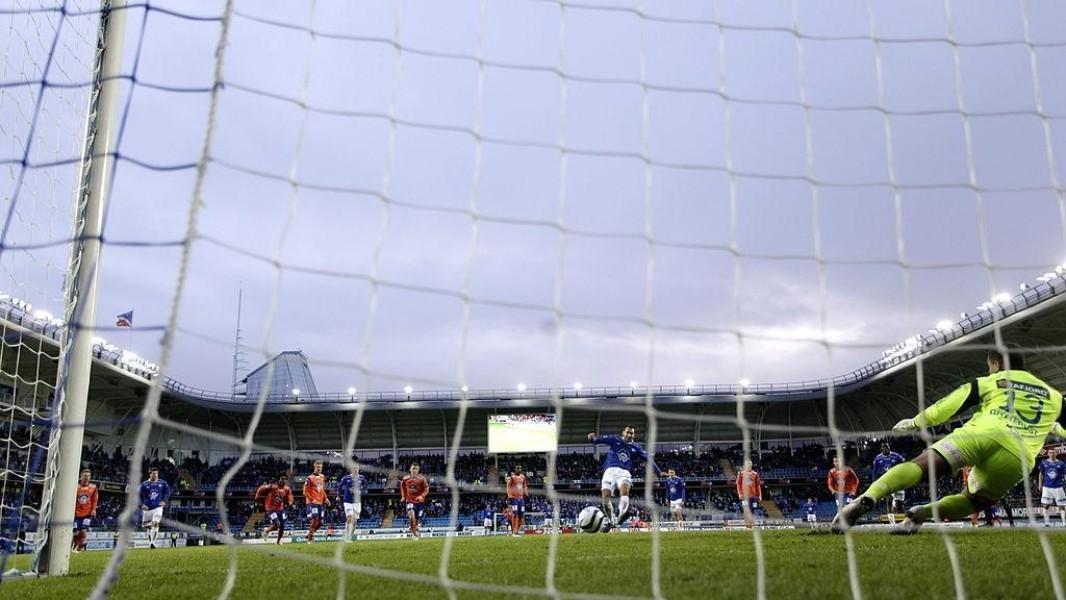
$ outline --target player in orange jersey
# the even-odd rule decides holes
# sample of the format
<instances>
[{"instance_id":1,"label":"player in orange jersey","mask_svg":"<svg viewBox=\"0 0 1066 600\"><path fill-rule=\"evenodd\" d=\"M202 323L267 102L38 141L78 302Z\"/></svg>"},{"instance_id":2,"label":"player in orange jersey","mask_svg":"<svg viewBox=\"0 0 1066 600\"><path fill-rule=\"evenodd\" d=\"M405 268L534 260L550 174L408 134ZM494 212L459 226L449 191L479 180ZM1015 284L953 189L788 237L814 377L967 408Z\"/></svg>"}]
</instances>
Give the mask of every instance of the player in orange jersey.
<instances>
[{"instance_id":1,"label":"player in orange jersey","mask_svg":"<svg viewBox=\"0 0 1066 600\"><path fill-rule=\"evenodd\" d=\"M833 466L830 470L827 477L827 485L830 492L834 495L838 509L842 508L853 500L859 485L859 480L853 469L847 466L840 468L840 462L838 457L833 457Z\"/></svg>"},{"instance_id":2,"label":"player in orange jersey","mask_svg":"<svg viewBox=\"0 0 1066 600\"><path fill-rule=\"evenodd\" d=\"M74 552L80 552L85 550L85 542L92 519L97 518L97 508L99 497L97 486L91 482L91 469L83 469L80 474L76 496L75 516L74 528L76 532L72 547Z\"/></svg>"},{"instance_id":3,"label":"player in orange jersey","mask_svg":"<svg viewBox=\"0 0 1066 600\"><path fill-rule=\"evenodd\" d=\"M313 542L315 532L319 529L326 514L324 508L331 505L327 496L325 478L322 473L323 461L314 461L313 466L313 473L306 478L303 488L303 493L310 523L309 529L306 538L307 543Z\"/></svg>"},{"instance_id":4,"label":"player in orange jersey","mask_svg":"<svg viewBox=\"0 0 1066 600\"><path fill-rule=\"evenodd\" d=\"M518 536L524 527L524 516L525 504L528 493L528 487L527 478L522 469L521 465L515 465L510 475L506 478L507 500L513 514L510 520L512 531L512 536Z\"/></svg>"},{"instance_id":5,"label":"player in orange jersey","mask_svg":"<svg viewBox=\"0 0 1066 600\"><path fill-rule=\"evenodd\" d=\"M745 462L744 469L737 475L736 487L737 495L741 501L745 524L748 529L752 528L754 524L754 513L762 501L762 488L760 476L753 468L750 460Z\"/></svg>"},{"instance_id":6,"label":"player in orange jersey","mask_svg":"<svg viewBox=\"0 0 1066 600\"><path fill-rule=\"evenodd\" d=\"M286 518L285 509L294 504L292 491L288 486L288 474L281 474L276 483L262 485L258 488L255 498L256 503L264 501L264 508L270 522L270 526L264 533L264 538L272 531L278 531L277 544L281 544L283 538Z\"/></svg>"},{"instance_id":7,"label":"player in orange jersey","mask_svg":"<svg viewBox=\"0 0 1066 600\"><path fill-rule=\"evenodd\" d=\"M420 467L419 463L412 463L409 469L409 474L404 477L401 483L400 490L401 500L404 504L412 536L416 539L420 538L419 527L419 521L423 515L424 503L429 491L428 481L420 473Z\"/></svg>"}]
</instances>

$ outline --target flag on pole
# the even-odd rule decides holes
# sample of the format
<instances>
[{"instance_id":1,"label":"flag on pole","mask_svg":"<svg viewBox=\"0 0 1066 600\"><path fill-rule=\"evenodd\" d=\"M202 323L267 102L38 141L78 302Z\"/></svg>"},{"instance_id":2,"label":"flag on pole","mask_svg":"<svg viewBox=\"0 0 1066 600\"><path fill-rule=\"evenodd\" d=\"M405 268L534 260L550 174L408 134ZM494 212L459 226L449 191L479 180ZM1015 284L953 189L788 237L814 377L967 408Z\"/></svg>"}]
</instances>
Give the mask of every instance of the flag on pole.
<instances>
[{"instance_id":1,"label":"flag on pole","mask_svg":"<svg viewBox=\"0 0 1066 600\"><path fill-rule=\"evenodd\" d=\"M117 315L116 320L117 318L116 325L118 327L127 327L132 328L133 324L133 315L135 311L131 310L127 312Z\"/></svg>"}]
</instances>

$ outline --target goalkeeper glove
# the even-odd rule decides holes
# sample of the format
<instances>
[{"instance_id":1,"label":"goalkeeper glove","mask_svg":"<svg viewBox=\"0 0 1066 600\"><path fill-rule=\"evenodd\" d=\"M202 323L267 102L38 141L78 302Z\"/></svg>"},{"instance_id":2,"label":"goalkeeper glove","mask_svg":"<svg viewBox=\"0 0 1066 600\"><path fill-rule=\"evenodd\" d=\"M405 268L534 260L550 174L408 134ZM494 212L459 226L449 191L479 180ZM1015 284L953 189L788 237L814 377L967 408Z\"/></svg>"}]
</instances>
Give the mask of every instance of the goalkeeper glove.
<instances>
[{"instance_id":1,"label":"goalkeeper glove","mask_svg":"<svg viewBox=\"0 0 1066 600\"><path fill-rule=\"evenodd\" d=\"M909 432L916 431L920 428L915 424L914 419L908 418L900 421L893 427L893 431L898 432Z\"/></svg>"}]
</instances>

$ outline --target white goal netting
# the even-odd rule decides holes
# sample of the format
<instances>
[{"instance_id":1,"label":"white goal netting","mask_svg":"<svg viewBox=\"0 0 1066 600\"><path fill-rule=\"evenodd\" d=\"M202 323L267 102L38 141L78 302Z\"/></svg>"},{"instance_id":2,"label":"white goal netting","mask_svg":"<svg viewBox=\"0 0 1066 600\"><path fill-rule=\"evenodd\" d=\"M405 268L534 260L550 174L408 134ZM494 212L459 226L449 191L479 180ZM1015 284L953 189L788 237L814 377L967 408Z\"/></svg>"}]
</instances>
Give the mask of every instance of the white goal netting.
<instances>
[{"instance_id":1,"label":"white goal netting","mask_svg":"<svg viewBox=\"0 0 1066 600\"><path fill-rule=\"evenodd\" d=\"M68 427L85 431L83 463L100 483L102 509L90 542L114 549L94 591L101 597L117 582L129 548L145 545L138 484L154 466L173 491L162 525L184 544L218 541L231 549L220 596L239 592L240 552L254 551L268 519L253 493L285 470L299 501L313 461L322 460L331 482L358 462L370 482L357 530L405 534L406 514L392 499L408 462L419 462L432 481L426 528L445 537L433 574L361 563L340 544L328 555L282 546L276 553L337 571L340 598L352 573L463 591L561 596L579 594L558 581L569 528L582 506L599 504L599 459L584 438L634 424L651 457L689 481L691 495L675 517L649 463L634 472L635 529L650 531L649 581L632 596L670 596L661 557L671 529L751 528L755 596L768 595L766 530L802 521L805 500L825 522L825 474L833 457L858 468L865 489L869 460L883 439L918 453L945 431L923 432L920 440L892 439L891 426L979 374L985 350L1021 344L1035 373L1055 384L1063 344L1054 318L1066 254L1066 33L1066 9L1053 2L645 2L638 0L409 2L150 2L128 4L118 112L108 116L117 140L113 186L106 201L97 318L94 368L85 423L59 422L55 415L68 267L101 8L95 3L21 0L2 4L4 62L0 76L3 186L0 310L0 539L6 558L42 547L39 529L48 461ZM531 510L549 541L538 583L507 585L456 574L459 533L489 522L500 532L506 474L520 459L532 476ZM515 457L487 455L484 416L510 409L556 413L560 451ZM754 515L733 486L748 461L760 468L767 491ZM1042 519L1037 479L1024 478L1011 495L1032 527ZM967 596L965 573L950 528L939 528L958 598ZM855 532L845 533L850 593L865 595ZM1052 594L1064 594L1048 530L1036 528ZM946 483L933 474L914 498L944 497ZM339 537L345 520L337 507L328 520ZM308 531L300 518L289 541Z\"/></svg>"}]
</instances>

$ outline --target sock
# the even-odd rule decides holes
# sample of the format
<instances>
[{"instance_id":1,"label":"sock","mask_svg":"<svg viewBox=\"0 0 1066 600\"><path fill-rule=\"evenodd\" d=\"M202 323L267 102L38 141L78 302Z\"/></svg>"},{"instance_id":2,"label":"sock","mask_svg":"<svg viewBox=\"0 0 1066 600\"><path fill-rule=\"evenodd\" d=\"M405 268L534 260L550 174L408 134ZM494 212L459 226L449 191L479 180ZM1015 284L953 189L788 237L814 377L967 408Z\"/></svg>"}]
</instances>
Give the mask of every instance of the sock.
<instances>
[{"instance_id":1,"label":"sock","mask_svg":"<svg viewBox=\"0 0 1066 600\"><path fill-rule=\"evenodd\" d=\"M629 508L629 495L621 496L620 497L618 509L620 514L620 518L624 518L628 514Z\"/></svg>"},{"instance_id":2,"label":"sock","mask_svg":"<svg viewBox=\"0 0 1066 600\"><path fill-rule=\"evenodd\" d=\"M1049 507L1045 507L1043 511L1043 515L1045 524L1046 526L1050 525L1050 509Z\"/></svg>"},{"instance_id":3,"label":"sock","mask_svg":"<svg viewBox=\"0 0 1066 600\"><path fill-rule=\"evenodd\" d=\"M916 463L906 462L895 466L870 485L864 495L877 501L892 493L909 488L919 483L924 475L921 468Z\"/></svg>"},{"instance_id":4,"label":"sock","mask_svg":"<svg viewBox=\"0 0 1066 600\"><path fill-rule=\"evenodd\" d=\"M615 520L614 506L609 498L603 500L603 510L607 518L613 523Z\"/></svg>"},{"instance_id":5,"label":"sock","mask_svg":"<svg viewBox=\"0 0 1066 600\"><path fill-rule=\"evenodd\" d=\"M940 520L959 520L963 519L968 515L974 514L975 508L969 498L962 494L949 495L934 503L915 508L915 511L920 519L925 520L932 518L934 505L936 506Z\"/></svg>"}]
</instances>

